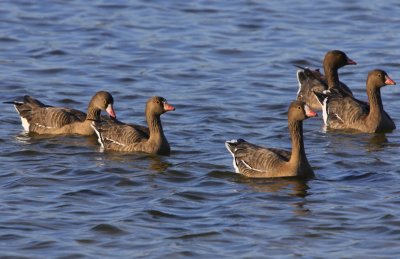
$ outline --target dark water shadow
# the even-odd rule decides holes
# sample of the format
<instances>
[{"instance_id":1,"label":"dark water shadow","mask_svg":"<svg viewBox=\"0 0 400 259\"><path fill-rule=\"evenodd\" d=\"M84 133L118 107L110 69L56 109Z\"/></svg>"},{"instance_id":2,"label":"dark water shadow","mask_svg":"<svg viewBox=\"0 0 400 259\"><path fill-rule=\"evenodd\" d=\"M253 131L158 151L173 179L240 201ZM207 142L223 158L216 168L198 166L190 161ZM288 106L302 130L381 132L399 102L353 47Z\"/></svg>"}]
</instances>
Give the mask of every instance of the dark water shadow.
<instances>
[{"instance_id":1,"label":"dark water shadow","mask_svg":"<svg viewBox=\"0 0 400 259\"><path fill-rule=\"evenodd\" d=\"M307 183L309 180L292 177L274 178L250 178L243 176L239 174L228 171L213 171L207 174L211 177L221 178L225 178L230 181L247 185L252 189L257 192L262 192L275 193L285 191L289 191L290 195L299 197L303 198L307 196L309 187Z\"/></svg>"},{"instance_id":2,"label":"dark water shadow","mask_svg":"<svg viewBox=\"0 0 400 259\"><path fill-rule=\"evenodd\" d=\"M161 173L165 172L172 164L166 161L164 157L159 156L150 154L140 153L111 152L107 152L103 151L102 154L102 162L107 164L114 163L118 165L122 165L126 166L145 171L150 170L154 172Z\"/></svg>"},{"instance_id":3,"label":"dark water shadow","mask_svg":"<svg viewBox=\"0 0 400 259\"><path fill-rule=\"evenodd\" d=\"M236 173L225 171L213 171L208 174L209 177L225 178L230 181L245 185L253 191L257 193L268 193L267 199L279 200L289 204L293 207L293 213L299 216L307 215L312 212L306 207L307 201L306 197L311 194L307 191L311 188L307 185L309 180L291 177L289 178L249 178ZM293 197L301 198L293 200Z\"/></svg>"},{"instance_id":4,"label":"dark water shadow","mask_svg":"<svg viewBox=\"0 0 400 259\"><path fill-rule=\"evenodd\" d=\"M97 139L97 137L93 136L68 135L41 135L29 132L21 132L15 136L15 141L19 142L19 143L28 145L35 144L42 144L47 147L51 148L52 147L59 150L61 149L81 147L87 147L91 149L95 148L99 145Z\"/></svg>"},{"instance_id":5,"label":"dark water shadow","mask_svg":"<svg viewBox=\"0 0 400 259\"><path fill-rule=\"evenodd\" d=\"M281 200L290 204L293 208L292 212L296 215L300 216L307 215L311 212L306 206L307 202L306 198L309 194L308 191L310 188L307 183L308 180L299 179L291 177L293 178L286 178L264 179L242 179L241 182L248 186L256 192L268 193L272 194L274 199L274 195L280 195L275 199ZM291 197L299 197L295 201ZM282 196L282 194L288 194L287 195Z\"/></svg>"},{"instance_id":6,"label":"dark water shadow","mask_svg":"<svg viewBox=\"0 0 400 259\"><path fill-rule=\"evenodd\" d=\"M387 146L388 146L389 142L387 138L385 133L377 133L375 134L369 135L364 138L363 138L366 143L365 142L365 147L368 152L372 152L381 151Z\"/></svg>"},{"instance_id":7,"label":"dark water shadow","mask_svg":"<svg viewBox=\"0 0 400 259\"><path fill-rule=\"evenodd\" d=\"M290 195L299 197L303 198L308 195L307 191L309 187L306 180L299 179L293 178L278 178L274 179L241 179L240 182L245 184L255 191L258 192L262 192L275 193L285 191Z\"/></svg>"},{"instance_id":8,"label":"dark water shadow","mask_svg":"<svg viewBox=\"0 0 400 259\"><path fill-rule=\"evenodd\" d=\"M360 147L364 147L366 151L371 152L380 151L389 145L389 141L386 135L388 133L363 133L356 131L349 131L351 130L345 131L333 130L331 131L325 132L327 138L332 146L341 149L345 148L344 147L352 149L359 149Z\"/></svg>"},{"instance_id":9,"label":"dark water shadow","mask_svg":"<svg viewBox=\"0 0 400 259\"><path fill-rule=\"evenodd\" d=\"M165 157L143 153L129 153L125 152L103 151L99 144L96 136L62 135L41 135L33 133L22 132L15 136L15 141L23 145L35 146L36 153L43 155L49 153L63 155L74 155L81 154L86 155L88 159L92 159L96 161L97 166L102 167L106 165L113 167L114 169L119 168L121 172L144 171L150 171L159 173L164 172L171 166L171 163L167 162Z\"/></svg>"}]
</instances>

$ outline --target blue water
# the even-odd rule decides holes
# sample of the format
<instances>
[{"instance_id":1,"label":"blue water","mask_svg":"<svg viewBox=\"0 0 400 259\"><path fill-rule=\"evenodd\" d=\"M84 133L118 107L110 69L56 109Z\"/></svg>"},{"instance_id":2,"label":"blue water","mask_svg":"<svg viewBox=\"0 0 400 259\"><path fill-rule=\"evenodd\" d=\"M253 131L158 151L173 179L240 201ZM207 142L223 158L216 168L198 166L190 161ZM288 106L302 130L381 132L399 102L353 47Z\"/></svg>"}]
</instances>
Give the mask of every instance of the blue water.
<instances>
[{"instance_id":1,"label":"blue water","mask_svg":"<svg viewBox=\"0 0 400 259\"><path fill-rule=\"evenodd\" d=\"M359 64L340 69L340 76L359 99L366 100L365 82L368 71L377 68L383 69L400 84L399 15L400 3L396 1L321 1L317 3L291 0L275 1L33 1L0 1L0 92L3 102L28 93L47 104L84 110L95 91L108 90L114 95L116 114L121 121L144 124L144 104L153 94L165 97L177 110L162 116L165 133L172 147L172 154L168 157L101 152L95 138L30 136L24 133L19 118L11 105L3 104L0 118L0 256L12 258L245 258L277 257L282 258L396 258L400 252L400 171L397 166L400 153L400 130L385 134L347 134L323 132L321 118L308 119L304 124L306 152L317 177L306 182L294 179L250 180L234 173L231 158L224 146L224 141L239 137L264 146L290 148L286 117L287 107L298 91L294 64L319 68L326 51L338 48ZM395 86L381 89L385 108L400 128L399 89Z\"/></svg>"}]
</instances>

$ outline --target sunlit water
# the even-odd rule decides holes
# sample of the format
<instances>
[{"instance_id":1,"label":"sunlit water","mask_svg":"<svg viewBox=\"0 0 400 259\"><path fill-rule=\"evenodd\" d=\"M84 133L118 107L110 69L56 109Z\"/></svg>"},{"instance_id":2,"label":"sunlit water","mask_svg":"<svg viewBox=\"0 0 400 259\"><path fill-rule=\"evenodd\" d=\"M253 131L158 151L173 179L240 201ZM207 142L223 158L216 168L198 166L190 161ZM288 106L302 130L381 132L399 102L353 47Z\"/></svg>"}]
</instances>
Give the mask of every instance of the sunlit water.
<instances>
[{"instance_id":1,"label":"sunlit water","mask_svg":"<svg viewBox=\"0 0 400 259\"><path fill-rule=\"evenodd\" d=\"M48 104L85 110L92 95L99 90L108 90L114 95L117 116L123 121L143 124L145 100L154 95L164 96L177 110L162 116L165 133L174 152L168 157L100 152L95 138L67 137L36 137L25 134L12 105L2 104L0 119L0 255L18 258L156 258L197 257L222 258L291 257L350 258L393 258L399 256L400 224L400 138L399 129L385 135L327 133L323 131L321 118L307 120L304 124L306 150L317 177L306 182L292 179L250 180L234 174L231 158L224 146L224 141L239 137L261 145L284 148L290 147L286 118L287 105L295 98L297 87L294 64L319 68L326 50L341 49L359 64L340 69L341 79L349 85L360 99L366 99L365 80L368 71L375 68L385 69L394 80L400 81L399 17L400 3L395 1L280 1L15 1L0 1L0 91L3 102L28 93ZM386 109L400 128L399 89L395 86L381 90Z\"/></svg>"}]
</instances>

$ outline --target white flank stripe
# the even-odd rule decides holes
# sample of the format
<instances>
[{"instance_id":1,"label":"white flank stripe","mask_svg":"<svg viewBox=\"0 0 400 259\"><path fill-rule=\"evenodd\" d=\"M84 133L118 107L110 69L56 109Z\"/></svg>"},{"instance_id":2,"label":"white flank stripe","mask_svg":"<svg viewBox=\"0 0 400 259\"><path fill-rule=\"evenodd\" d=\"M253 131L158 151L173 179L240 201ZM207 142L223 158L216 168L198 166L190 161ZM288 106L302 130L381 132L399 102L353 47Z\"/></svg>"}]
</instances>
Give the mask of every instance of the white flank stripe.
<instances>
[{"instance_id":1,"label":"white flank stripe","mask_svg":"<svg viewBox=\"0 0 400 259\"><path fill-rule=\"evenodd\" d=\"M115 144L123 146L127 146L125 144L118 142L112 139L106 138L105 139Z\"/></svg>"},{"instance_id":2,"label":"white flank stripe","mask_svg":"<svg viewBox=\"0 0 400 259\"><path fill-rule=\"evenodd\" d=\"M328 126L328 114L329 114L327 109L328 109L327 105L328 97L326 97L323 102L322 108L323 112L323 118L325 126Z\"/></svg>"},{"instance_id":3,"label":"white flank stripe","mask_svg":"<svg viewBox=\"0 0 400 259\"><path fill-rule=\"evenodd\" d=\"M16 110L20 117L21 121L21 123L25 131L29 132L30 123L29 123L27 119L21 116L19 110L18 110L16 105L14 105L15 110Z\"/></svg>"},{"instance_id":4,"label":"white flank stripe","mask_svg":"<svg viewBox=\"0 0 400 259\"><path fill-rule=\"evenodd\" d=\"M14 107L18 114L20 115L20 114L19 110L18 110L16 105L14 105Z\"/></svg>"},{"instance_id":5,"label":"white flank stripe","mask_svg":"<svg viewBox=\"0 0 400 259\"><path fill-rule=\"evenodd\" d=\"M235 173L240 173L240 171L237 165L236 160L237 159L233 158L233 166L235 170Z\"/></svg>"},{"instance_id":6,"label":"white flank stripe","mask_svg":"<svg viewBox=\"0 0 400 259\"><path fill-rule=\"evenodd\" d=\"M26 118L20 117L22 125L25 131L29 132L29 130L30 124Z\"/></svg>"},{"instance_id":7,"label":"white flank stripe","mask_svg":"<svg viewBox=\"0 0 400 259\"><path fill-rule=\"evenodd\" d=\"M244 161L242 160L240 161L249 169L260 172L264 172L261 170L253 168Z\"/></svg>"},{"instance_id":8,"label":"white flank stripe","mask_svg":"<svg viewBox=\"0 0 400 259\"><path fill-rule=\"evenodd\" d=\"M38 124L40 123L35 123L35 126L37 126L41 128L51 129L56 127L51 127Z\"/></svg>"},{"instance_id":9,"label":"white flank stripe","mask_svg":"<svg viewBox=\"0 0 400 259\"><path fill-rule=\"evenodd\" d=\"M335 114L338 119L339 119L343 122L345 121L337 114Z\"/></svg>"},{"instance_id":10,"label":"white flank stripe","mask_svg":"<svg viewBox=\"0 0 400 259\"><path fill-rule=\"evenodd\" d=\"M95 123L94 120L91 124L91 126L94 130L96 134L98 137L98 141L101 146L101 150L102 148L104 151L104 147L103 140L102 140L100 132L98 131L94 124Z\"/></svg>"},{"instance_id":11,"label":"white flank stripe","mask_svg":"<svg viewBox=\"0 0 400 259\"><path fill-rule=\"evenodd\" d=\"M232 141L227 141L226 140L225 145L230 154L234 157L235 157L233 152L231 150L229 144L231 143L235 143L238 141L234 140L230 140Z\"/></svg>"},{"instance_id":12,"label":"white flank stripe","mask_svg":"<svg viewBox=\"0 0 400 259\"><path fill-rule=\"evenodd\" d=\"M238 141L234 139L230 141L226 141L225 144L226 147L230 154L232 155L233 159L233 166L235 170L236 173L240 173L239 169L237 165L235 155L231 150L229 146L230 143L235 143ZM236 149L235 150L236 152Z\"/></svg>"},{"instance_id":13,"label":"white flank stripe","mask_svg":"<svg viewBox=\"0 0 400 259\"><path fill-rule=\"evenodd\" d=\"M302 86L299 79L299 73L303 71L302 70L298 70L296 76L297 74L297 79L299 87L297 92L297 96L299 96L301 90L301 86Z\"/></svg>"}]
</instances>

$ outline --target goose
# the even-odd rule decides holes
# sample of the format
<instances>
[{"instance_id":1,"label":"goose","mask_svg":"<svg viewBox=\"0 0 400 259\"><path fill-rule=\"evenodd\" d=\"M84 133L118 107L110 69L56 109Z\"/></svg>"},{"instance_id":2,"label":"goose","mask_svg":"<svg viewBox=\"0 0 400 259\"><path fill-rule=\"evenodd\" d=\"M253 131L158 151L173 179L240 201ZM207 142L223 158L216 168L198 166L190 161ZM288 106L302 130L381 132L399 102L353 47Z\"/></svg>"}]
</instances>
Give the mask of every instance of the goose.
<instances>
[{"instance_id":1,"label":"goose","mask_svg":"<svg viewBox=\"0 0 400 259\"><path fill-rule=\"evenodd\" d=\"M391 79L385 71L378 69L376 69L369 72L366 83L366 90L368 97L369 103L364 102L353 97L345 94L339 91L332 91L320 93L315 91L314 93L322 106L323 112L323 118L326 129L353 130L366 133L389 132L396 128L395 124L388 114L384 110L381 95L381 87L388 85L396 85L395 81Z\"/></svg>"},{"instance_id":2,"label":"goose","mask_svg":"<svg viewBox=\"0 0 400 259\"><path fill-rule=\"evenodd\" d=\"M49 106L30 96L26 95L21 98L10 102L4 102L13 104L19 115L24 129L25 131L43 135L43 134L56 135L68 135L75 134L88 136L95 134L90 122L99 120L100 118L101 111L104 110L109 114L111 118L116 118L116 117L113 107L113 98L111 94L105 91L98 91L92 98L88 106L87 114L78 110L66 108Z\"/></svg>"},{"instance_id":3,"label":"goose","mask_svg":"<svg viewBox=\"0 0 400 259\"><path fill-rule=\"evenodd\" d=\"M303 129L302 124L305 119L318 116L308 105L301 101L294 101L289 105L288 116L288 127L292 142L292 151L273 148L266 148L258 145L252 144L242 139L227 141L225 143L227 149L233 157L233 164L235 172L252 178L294 177L301 177L306 178L315 176L307 159L304 147L303 138Z\"/></svg>"},{"instance_id":4,"label":"goose","mask_svg":"<svg viewBox=\"0 0 400 259\"><path fill-rule=\"evenodd\" d=\"M99 142L103 150L107 150L129 152L141 152L162 155L170 155L170 146L164 134L160 118L161 115L166 112L176 110L173 106L168 103L166 99L162 97L154 96L147 101L145 111L148 128L141 126L132 124L128 124L118 121L109 121L93 122L92 126L97 134Z\"/></svg>"},{"instance_id":5,"label":"goose","mask_svg":"<svg viewBox=\"0 0 400 259\"><path fill-rule=\"evenodd\" d=\"M348 57L343 51L337 50L332 50L327 52L324 58L323 63L324 72L325 76L320 73L319 70L311 70L307 68L298 67L302 69L297 71L297 78L299 85L299 89L297 95L297 100L303 101L309 105L311 109L316 110L321 110L322 108L318 100L314 96L313 92L321 92L325 90L332 89L340 89L349 95L353 95L350 89L343 83L339 81L338 70L342 67L346 65L356 65L357 63L353 60Z\"/></svg>"}]
</instances>

